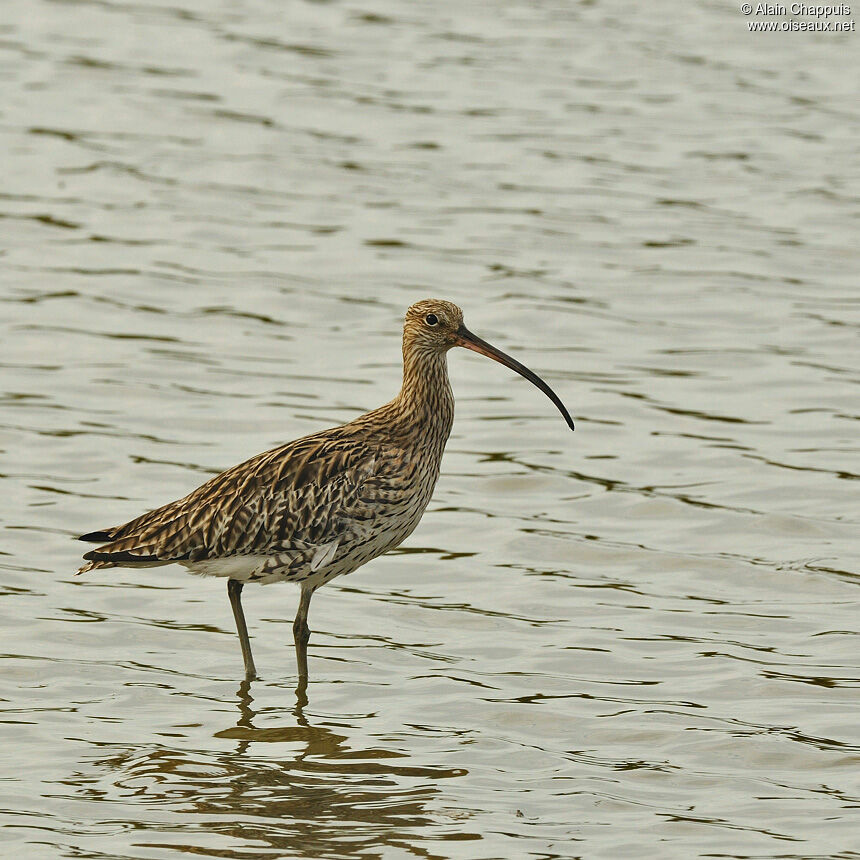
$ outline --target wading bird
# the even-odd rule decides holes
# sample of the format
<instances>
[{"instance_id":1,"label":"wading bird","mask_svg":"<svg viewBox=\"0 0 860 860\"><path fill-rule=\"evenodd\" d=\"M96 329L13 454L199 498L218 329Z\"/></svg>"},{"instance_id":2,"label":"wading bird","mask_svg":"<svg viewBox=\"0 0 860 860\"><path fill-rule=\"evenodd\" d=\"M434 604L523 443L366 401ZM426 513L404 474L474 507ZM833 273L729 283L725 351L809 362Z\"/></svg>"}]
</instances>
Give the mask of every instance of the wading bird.
<instances>
[{"instance_id":1,"label":"wading bird","mask_svg":"<svg viewBox=\"0 0 860 860\"><path fill-rule=\"evenodd\" d=\"M423 300L407 309L403 333L403 382L399 394L388 403L341 426L315 433L258 455L215 476L188 495L122 524L83 535L79 539L102 544L83 556L87 562L78 573L109 567L146 567L178 563L197 574L225 577L241 646L247 680L257 677L241 601L244 583L297 582L302 589L293 628L299 676L307 678L308 609L314 591L332 579L351 572L372 559L398 546L416 527L432 495L453 418L454 400L447 373L447 351L456 346L468 348L503 364L529 380L553 401L573 431L575 424L560 399L544 381L520 363L470 332L463 324L462 309L444 300Z\"/></svg>"}]
</instances>

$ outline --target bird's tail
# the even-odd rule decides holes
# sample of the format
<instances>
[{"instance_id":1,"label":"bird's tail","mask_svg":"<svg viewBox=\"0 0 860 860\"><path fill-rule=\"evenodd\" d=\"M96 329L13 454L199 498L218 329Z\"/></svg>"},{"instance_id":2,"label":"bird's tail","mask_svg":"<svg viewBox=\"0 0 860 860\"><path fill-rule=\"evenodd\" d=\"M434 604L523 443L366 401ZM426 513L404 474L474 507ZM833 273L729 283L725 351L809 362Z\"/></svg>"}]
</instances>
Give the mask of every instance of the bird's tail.
<instances>
[{"instance_id":1,"label":"bird's tail","mask_svg":"<svg viewBox=\"0 0 860 860\"><path fill-rule=\"evenodd\" d=\"M78 575L89 572L95 569L117 567L116 563L109 561L89 561L78 569L76 576Z\"/></svg>"}]
</instances>

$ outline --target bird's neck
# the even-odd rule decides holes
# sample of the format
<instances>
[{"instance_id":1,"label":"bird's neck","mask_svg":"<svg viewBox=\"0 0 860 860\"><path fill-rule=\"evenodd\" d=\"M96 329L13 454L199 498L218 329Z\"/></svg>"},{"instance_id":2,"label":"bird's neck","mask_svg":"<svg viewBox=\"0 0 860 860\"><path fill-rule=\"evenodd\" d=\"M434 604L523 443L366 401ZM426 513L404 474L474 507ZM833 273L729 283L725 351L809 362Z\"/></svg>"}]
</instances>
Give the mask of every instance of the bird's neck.
<instances>
[{"instance_id":1,"label":"bird's neck","mask_svg":"<svg viewBox=\"0 0 860 860\"><path fill-rule=\"evenodd\" d=\"M400 392L394 402L405 424L418 431L422 430L436 439L443 447L448 438L453 420L454 400L448 376L446 353L433 350L421 350L404 343L403 358L403 382Z\"/></svg>"}]
</instances>

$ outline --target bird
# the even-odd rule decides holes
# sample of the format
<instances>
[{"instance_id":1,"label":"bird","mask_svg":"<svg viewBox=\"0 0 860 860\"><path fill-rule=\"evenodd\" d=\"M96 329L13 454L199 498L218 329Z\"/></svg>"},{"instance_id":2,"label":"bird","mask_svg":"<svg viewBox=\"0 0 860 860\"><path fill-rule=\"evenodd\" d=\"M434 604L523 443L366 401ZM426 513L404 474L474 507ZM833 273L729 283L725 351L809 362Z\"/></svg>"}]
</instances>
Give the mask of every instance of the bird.
<instances>
[{"instance_id":1,"label":"bird","mask_svg":"<svg viewBox=\"0 0 860 860\"><path fill-rule=\"evenodd\" d=\"M293 630L299 679L307 680L308 611L316 589L400 545L414 531L431 499L454 416L454 399L448 375L447 354L452 347L463 347L493 359L524 377L551 399L572 431L575 424L564 404L544 380L516 360L472 333L463 323L463 311L449 300L425 299L407 308L402 337L403 371L401 390L391 401L344 424L306 436L257 455L209 479L187 495L118 525L80 535L79 540L100 544L82 556L86 563L77 573L115 567L150 567L179 563L192 573L225 578L243 657L246 682L258 678L240 597L245 583L295 582L301 589Z\"/></svg>"}]
</instances>

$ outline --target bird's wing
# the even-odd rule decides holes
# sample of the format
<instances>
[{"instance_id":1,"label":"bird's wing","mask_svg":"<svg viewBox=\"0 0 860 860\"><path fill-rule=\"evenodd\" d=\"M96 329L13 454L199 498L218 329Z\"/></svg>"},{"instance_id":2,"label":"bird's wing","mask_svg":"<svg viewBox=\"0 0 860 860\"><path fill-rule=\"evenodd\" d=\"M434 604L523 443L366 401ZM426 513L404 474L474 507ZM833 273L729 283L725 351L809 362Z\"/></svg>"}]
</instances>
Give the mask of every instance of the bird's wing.
<instances>
[{"instance_id":1,"label":"bird's wing","mask_svg":"<svg viewBox=\"0 0 860 860\"><path fill-rule=\"evenodd\" d=\"M330 432L301 439L256 456L210 479L187 496L118 526L84 535L80 539L107 542L83 556L93 567L120 564L154 564L240 555L262 555L293 550L314 551L313 559L347 528L358 532L373 515L373 496L385 451L381 447L356 438L332 436ZM327 561L323 558L316 563L320 566Z\"/></svg>"}]
</instances>

